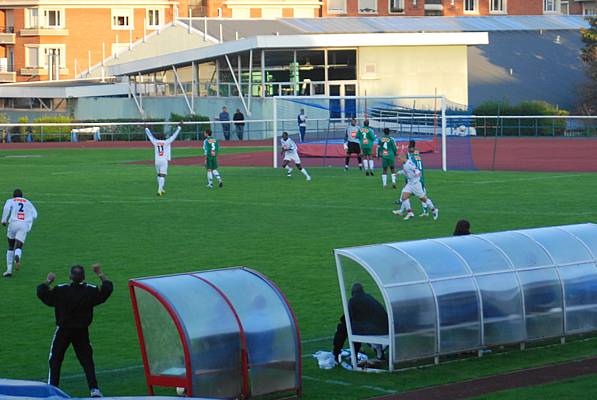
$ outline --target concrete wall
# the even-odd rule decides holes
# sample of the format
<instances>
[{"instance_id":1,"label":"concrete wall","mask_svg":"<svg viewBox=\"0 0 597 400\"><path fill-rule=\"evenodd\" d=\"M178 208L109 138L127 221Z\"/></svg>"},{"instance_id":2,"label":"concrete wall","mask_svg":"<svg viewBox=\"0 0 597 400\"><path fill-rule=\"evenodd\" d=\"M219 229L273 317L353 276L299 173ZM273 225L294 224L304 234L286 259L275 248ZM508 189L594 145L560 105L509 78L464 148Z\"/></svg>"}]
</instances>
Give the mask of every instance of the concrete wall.
<instances>
[{"instance_id":1,"label":"concrete wall","mask_svg":"<svg viewBox=\"0 0 597 400\"><path fill-rule=\"evenodd\" d=\"M437 95L445 95L450 101L463 105L468 105L468 87L467 46L426 46L424 47L365 47L359 48L358 64L359 72L359 94L371 96L399 96L432 95L437 91ZM376 72L368 74L366 70L368 64L374 64Z\"/></svg>"}]
</instances>

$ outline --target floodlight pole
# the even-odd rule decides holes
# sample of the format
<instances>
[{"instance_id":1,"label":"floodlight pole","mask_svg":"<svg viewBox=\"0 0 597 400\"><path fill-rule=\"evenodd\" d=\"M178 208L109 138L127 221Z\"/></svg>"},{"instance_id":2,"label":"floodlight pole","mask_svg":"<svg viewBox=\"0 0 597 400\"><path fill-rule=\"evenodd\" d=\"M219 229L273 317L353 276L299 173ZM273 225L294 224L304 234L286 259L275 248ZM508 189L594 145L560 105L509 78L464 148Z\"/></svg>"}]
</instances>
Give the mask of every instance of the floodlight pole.
<instances>
[{"instance_id":1,"label":"floodlight pole","mask_svg":"<svg viewBox=\"0 0 597 400\"><path fill-rule=\"evenodd\" d=\"M447 132L446 109L446 97L442 95L441 100L441 114L442 126L441 130L442 138L442 169L445 173L447 170L447 147L446 149L447 141Z\"/></svg>"}]
</instances>

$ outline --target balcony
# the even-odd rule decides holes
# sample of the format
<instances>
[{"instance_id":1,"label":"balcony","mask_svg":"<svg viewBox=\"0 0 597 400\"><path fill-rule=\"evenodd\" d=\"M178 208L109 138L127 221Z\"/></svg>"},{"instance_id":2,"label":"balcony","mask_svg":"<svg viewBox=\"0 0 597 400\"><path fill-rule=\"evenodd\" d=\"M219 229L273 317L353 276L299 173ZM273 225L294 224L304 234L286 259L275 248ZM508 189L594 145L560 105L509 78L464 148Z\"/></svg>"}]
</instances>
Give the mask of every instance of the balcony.
<instances>
[{"instance_id":1,"label":"balcony","mask_svg":"<svg viewBox=\"0 0 597 400\"><path fill-rule=\"evenodd\" d=\"M16 40L14 31L14 27L0 27L0 45L6 45L10 44L14 45Z\"/></svg>"},{"instance_id":2,"label":"balcony","mask_svg":"<svg viewBox=\"0 0 597 400\"><path fill-rule=\"evenodd\" d=\"M443 11L444 7L443 8L442 0L425 0L424 9L424 10L429 11Z\"/></svg>"},{"instance_id":3,"label":"balcony","mask_svg":"<svg viewBox=\"0 0 597 400\"><path fill-rule=\"evenodd\" d=\"M20 69L20 74L24 76L33 76L48 75L48 69L45 67L26 67ZM70 71L66 68L60 68L59 73L62 77L62 75L68 75Z\"/></svg>"},{"instance_id":4,"label":"balcony","mask_svg":"<svg viewBox=\"0 0 597 400\"><path fill-rule=\"evenodd\" d=\"M68 36L69 30L62 27L40 26L35 27L31 27L22 29L18 32L20 36Z\"/></svg>"},{"instance_id":5,"label":"balcony","mask_svg":"<svg viewBox=\"0 0 597 400\"><path fill-rule=\"evenodd\" d=\"M0 83L14 83L16 80L16 73L13 65L9 65L8 63L8 59L6 58L0 58Z\"/></svg>"}]
</instances>

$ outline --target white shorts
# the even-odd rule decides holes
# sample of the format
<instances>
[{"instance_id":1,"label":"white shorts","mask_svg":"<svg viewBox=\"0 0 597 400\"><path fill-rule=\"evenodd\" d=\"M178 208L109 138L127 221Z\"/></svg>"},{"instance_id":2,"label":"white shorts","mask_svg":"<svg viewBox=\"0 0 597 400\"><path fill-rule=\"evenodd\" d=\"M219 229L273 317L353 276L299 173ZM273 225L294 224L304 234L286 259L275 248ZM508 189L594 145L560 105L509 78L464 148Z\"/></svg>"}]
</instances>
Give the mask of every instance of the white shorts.
<instances>
[{"instance_id":1,"label":"white shorts","mask_svg":"<svg viewBox=\"0 0 597 400\"><path fill-rule=\"evenodd\" d=\"M168 160L164 159L160 160L156 160L155 163L156 172L159 174L167 175L168 167Z\"/></svg>"},{"instance_id":2,"label":"white shorts","mask_svg":"<svg viewBox=\"0 0 597 400\"><path fill-rule=\"evenodd\" d=\"M416 182L418 183L407 183L404 187L402 191L404 194L404 192L412 194L419 198L423 197L426 195L425 191L422 186L421 182Z\"/></svg>"},{"instance_id":3,"label":"white shorts","mask_svg":"<svg viewBox=\"0 0 597 400\"><path fill-rule=\"evenodd\" d=\"M286 152L284 156L284 161L291 161L295 163L296 164L301 164L301 162L300 158L296 152L294 153L290 153Z\"/></svg>"},{"instance_id":4,"label":"white shorts","mask_svg":"<svg viewBox=\"0 0 597 400\"><path fill-rule=\"evenodd\" d=\"M23 243L24 243L27 235L30 229L30 225L26 222L22 221L14 221L9 224L7 232L7 237L12 240L15 239Z\"/></svg>"}]
</instances>

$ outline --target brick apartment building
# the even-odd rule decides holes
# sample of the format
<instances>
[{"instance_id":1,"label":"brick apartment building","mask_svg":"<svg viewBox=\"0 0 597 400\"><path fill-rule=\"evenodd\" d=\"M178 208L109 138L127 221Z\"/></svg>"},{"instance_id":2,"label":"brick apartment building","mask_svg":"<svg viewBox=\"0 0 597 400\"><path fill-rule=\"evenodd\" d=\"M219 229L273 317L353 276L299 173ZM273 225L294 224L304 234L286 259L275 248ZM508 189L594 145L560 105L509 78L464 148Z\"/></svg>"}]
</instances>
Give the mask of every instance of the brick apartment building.
<instances>
[{"instance_id":1,"label":"brick apartment building","mask_svg":"<svg viewBox=\"0 0 597 400\"><path fill-rule=\"evenodd\" d=\"M64 79L72 79L148 34L171 22L177 16L240 18L295 18L361 16L410 16L511 15L579 14L584 15L595 15L597 6L595 0L364 0L92 0L0 0L0 83Z\"/></svg>"},{"instance_id":2,"label":"brick apartment building","mask_svg":"<svg viewBox=\"0 0 597 400\"><path fill-rule=\"evenodd\" d=\"M597 1L593 0L203 0L192 15L206 15L210 17L243 18L321 17L344 16L440 16L491 15L535 15L556 14L595 15L597 8Z\"/></svg>"},{"instance_id":3,"label":"brick apartment building","mask_svg":"<svg viewBox=\"0 0 597 400\"><path fill-rule=\"evenodd\" d=\"M44 80L53 79L70 79L124 47L148 34L157 30L162 26L172 21L174 15L180 9L180 16L186 16L188 8L187 0L180 1L170 0L28 0L0 0L0 83Z\"/></svg>"}]
</instances>

